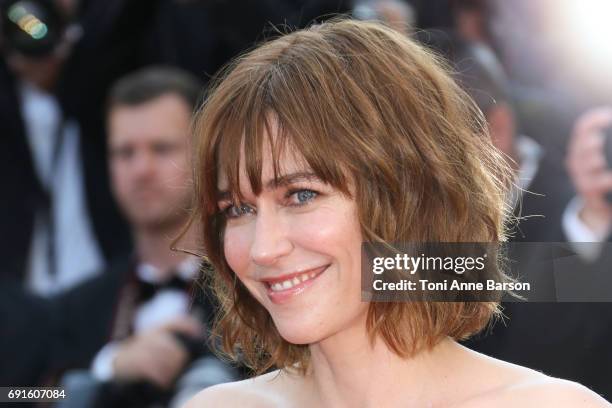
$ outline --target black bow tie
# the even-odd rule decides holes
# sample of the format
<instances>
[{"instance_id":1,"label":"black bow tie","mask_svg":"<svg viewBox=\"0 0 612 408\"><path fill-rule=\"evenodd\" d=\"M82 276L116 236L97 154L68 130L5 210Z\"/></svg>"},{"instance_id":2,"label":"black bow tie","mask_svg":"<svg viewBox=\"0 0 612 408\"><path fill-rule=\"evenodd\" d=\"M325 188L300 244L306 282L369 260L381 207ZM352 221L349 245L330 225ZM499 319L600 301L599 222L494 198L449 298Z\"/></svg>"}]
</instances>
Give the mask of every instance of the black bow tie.
<instances>
[{"instance_id":1,"label":"black bow tie","mask_svg":"<svg viewBox=\"0 0 612 408\"><path fill-rule=\"evenodd\" d=\"M151 299L159 291L165 289L176 289L181 290L186 292L189 290L193 280L185 280L175 275L172 278L166 281L158 283L152 283L139 280L139 302L145 302Z\"/></svg>"}]
</instances>

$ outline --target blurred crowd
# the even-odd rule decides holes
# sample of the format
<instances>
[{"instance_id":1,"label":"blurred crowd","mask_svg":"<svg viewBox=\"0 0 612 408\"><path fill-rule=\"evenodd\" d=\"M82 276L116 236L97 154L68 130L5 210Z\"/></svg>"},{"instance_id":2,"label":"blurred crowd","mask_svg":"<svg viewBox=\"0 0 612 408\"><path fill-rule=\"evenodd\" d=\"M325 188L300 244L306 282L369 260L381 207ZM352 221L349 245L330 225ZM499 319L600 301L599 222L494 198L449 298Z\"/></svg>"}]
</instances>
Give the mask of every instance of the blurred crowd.
<instances>
[{"instance_id":1,"label":"blurred crowd","mask_svg":"<svg viewBox=\"0 0 612 408\"><path fill-rule=\"evenodd\" d=\"M584 267L612 272L610 249L612 213L612 51L590 42L582 32L601 28L578 23L585 17L569 4L579 3L593 14L611 12L602 1L500 0L144 0L0 0L0 184L3 190L0 205L0 386L63 386L71 395L59 407L123 407L178 406L205 386L245 377L246 369L229 365L214 355L206 336L215 307L202 280L196 224L187 224L192 197L191 181L190 122L213 75L234 57L267 38L341 14L351 18L379 20L412 37L447 59L454 75L484 113L493 141L516 171L516 189L511 202L520 221L511 232L513 242L590 242L575 247ZM506 320L464 344L486 354L579 382L612 399L612 288L606 288L589 303L506 303Z\"/></svg>"}]
</instances>

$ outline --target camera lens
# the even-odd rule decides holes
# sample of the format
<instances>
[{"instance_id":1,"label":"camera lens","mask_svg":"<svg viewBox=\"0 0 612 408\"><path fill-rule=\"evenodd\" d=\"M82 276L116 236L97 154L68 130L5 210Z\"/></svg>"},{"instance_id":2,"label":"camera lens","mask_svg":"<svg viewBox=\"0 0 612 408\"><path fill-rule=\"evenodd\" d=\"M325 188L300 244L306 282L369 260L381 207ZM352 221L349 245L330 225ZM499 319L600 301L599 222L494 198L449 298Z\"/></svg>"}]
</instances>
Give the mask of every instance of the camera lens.
<instances>
[{"instance_id":1,"label":"camera lens","mask_svg":"<svg viewBox=\"0 0 612 408\"><path fill-rule=\"evenodd\" d=\"M20 1L9 1L2 4L2 20L0 24L2 28L2 35L7 48L28 56L43 56L51 53L60 41L64 28L64 22L59 12L53 2L48 0L22 0Z\"/></svg>"}]
</instances>

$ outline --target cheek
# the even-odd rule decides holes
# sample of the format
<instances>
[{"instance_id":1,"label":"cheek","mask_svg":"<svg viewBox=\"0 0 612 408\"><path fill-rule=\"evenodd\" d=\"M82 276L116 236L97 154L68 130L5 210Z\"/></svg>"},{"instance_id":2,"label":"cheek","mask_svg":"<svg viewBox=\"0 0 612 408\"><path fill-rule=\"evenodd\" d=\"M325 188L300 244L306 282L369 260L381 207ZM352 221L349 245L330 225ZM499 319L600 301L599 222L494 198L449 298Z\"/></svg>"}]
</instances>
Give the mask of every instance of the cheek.
<instances>
[{"instance_id":1,"label":"cheek","mask_svg":"<svg viewBox=\"0 0 612 408\"><path fill-rule=\"evenodd\" d=\"M324 262L330 262L334 264L333 271L327 278L331 282L336 282L340 286L333 286L344 295L335 294L337 302L345 302L347 299L344 294L350 298L361 299L356 293L360 293L361 287L361 252L362 236L359 223L356 214L350 211L340 212L335 208L325 208L315 213L309 214L303 222L294 224L292 230L292 239L295 246L320 259Z\"/></svg>"},{"instance_id":2,"label":"cheek","mask_svg":"<svg viewBox=\"0 0 612 408\"><path fill-rule=\"evenodd\" d=\"M169 186L173 188L180 186L184 186L187 180L189 179L191 174L183 161L176 160L170 159L166 159L156 168L163 169L163 172L160 172L163 179L164 184Z\"/></svg>"},{"instance_id":3,"label":"cheek","mask_svg":"<svg viewBox=\"0 0 612 408\"><path fill-rule=\"evenodd\" d=\"M344 257L360 256L362 236L356 213L350 206L345 212L339 212L334 208L324 208L316 213L316 215L306 220L294 229L294 237L298 237L304 246L320 248L323 251L333 251L337 256Z\"/></svg>"},{"instance_id":4,"label":"cheek","mask_svg":"<svg viewBox=\"0 0 612 408\"><path fill-rule=\"evenodd\" d=\"M110 171L111 179L111 186L114 191L119 194L125 194L130 192L131 186L131 179L129 169L127 165L123 164L116 164L111 167Z\"/></svg>"},{"instance_id":5,"label":"cheek","mask_svg":"<svg viewBox=\"0 0 612 408\"><path fill-rule=\"evenodd\" d=\"M231 269L240 277L245 275L248 269L250 260L250 256L251 240L249 232L244 226L240 226L234 227L230 226L225 228L224 239L224 254L227 262Z\"/></svg>"}]
</instances>

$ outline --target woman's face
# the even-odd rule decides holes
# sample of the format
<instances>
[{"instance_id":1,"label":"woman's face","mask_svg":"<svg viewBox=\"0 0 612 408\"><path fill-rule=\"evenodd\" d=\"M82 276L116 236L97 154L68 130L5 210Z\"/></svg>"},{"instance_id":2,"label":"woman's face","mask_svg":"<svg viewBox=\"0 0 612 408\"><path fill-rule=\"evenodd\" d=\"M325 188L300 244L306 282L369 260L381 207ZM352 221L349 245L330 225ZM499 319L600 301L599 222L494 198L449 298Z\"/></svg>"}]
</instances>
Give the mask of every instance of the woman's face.
<instances>
[{"instance_id":1,"label":"woman's face","mask_svg":"<svg viewBox=\"0 0 612 408\"><path fill-rule=\"evenodd\" d=\"M228 185L225 176L221 174L218 185L222 198L218 204L226 219L224 238L224 251L227 263L253 296L267 309L284 339L295 344L309 344L323 340L338 332L360 323L365 319L368 304L361 302L360 258L362 237L358 220L356 202L318 179L296 154L284 153L279 161L280 173L275 184L270 151L264 153L261 193L256 196L251 189L243 165L240 171L240 189L245 201L236 205L228 198L223 197Z\"/></svg>"}]
</instances>

